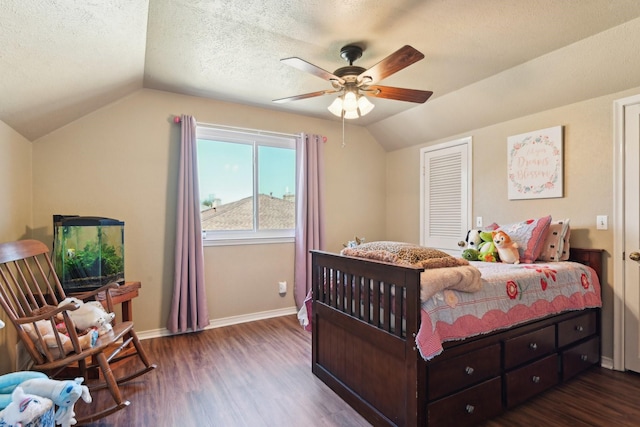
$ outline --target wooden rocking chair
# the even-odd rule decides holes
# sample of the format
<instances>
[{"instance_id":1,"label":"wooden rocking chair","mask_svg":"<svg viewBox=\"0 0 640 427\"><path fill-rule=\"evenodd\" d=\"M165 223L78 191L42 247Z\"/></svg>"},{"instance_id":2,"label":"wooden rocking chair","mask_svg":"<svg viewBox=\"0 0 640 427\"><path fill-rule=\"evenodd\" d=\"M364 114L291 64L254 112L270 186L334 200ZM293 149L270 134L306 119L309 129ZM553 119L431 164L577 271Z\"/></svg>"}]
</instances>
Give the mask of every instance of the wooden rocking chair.
<instances>
[{"instance_id":1,"label":"wooden rocking chair","mask_svg":"<svg viewBox=\"0 0 640 427\"><path fill-rule=\"evenodd\" d=\"M52 264L47 246L38 240L23 240L0 244L0 304L17 331L20 340L33 361L31 369L43 372L53 378L64 378L69 376L68 372L71 367L88 381L90 371L102 373L98 381L88 383L90 390L108 388L115 404L105 409L95 412L77 421L81 424L88 423L104 417L128 406L130 402L122 399L119 385L154 369L156 365L150 363L133 328L133 322L114 322L112 331L100 336L92 347L87 345L85 337L79 335L68 313L79 308L74 302L57 307L66 296ZM116 378L112 370L112 364L130 358L139 359L144 366L131 374ZM115 282L81 295L84 301L102 292L106 292L107 310L113 312L113 307L109 289L118 287ZM56 333L61 318L68 335Z\"/></svg>"}]
</instances>

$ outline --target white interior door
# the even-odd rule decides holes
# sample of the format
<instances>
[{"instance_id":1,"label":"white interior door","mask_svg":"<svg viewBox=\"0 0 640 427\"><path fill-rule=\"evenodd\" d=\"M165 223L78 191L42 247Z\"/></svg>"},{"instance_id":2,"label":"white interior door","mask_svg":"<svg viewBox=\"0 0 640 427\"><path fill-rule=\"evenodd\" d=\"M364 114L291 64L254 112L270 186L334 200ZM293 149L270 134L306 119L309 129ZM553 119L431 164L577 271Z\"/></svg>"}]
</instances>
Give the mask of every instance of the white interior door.
<instances>
[{"instance_id":1,"label":"white interior door","mask_svg":"<svg viewBox=\"0 0 640 427\"><path fill-rule=\"evenodd\" d=\"M460 249L457 242L463 240L471 226L471 213L472 141L470 136L461 139L428 147L421 149L421 189L420 210L421 231L420 241L422 245L440 249L459 256Z\"/></svg>"},{"instance_id":2,"label":"white interior door","mask_svg":"<svg viewBox=\"0 0 640 427\"><path fill-rule=\"evenodd\" d=\"M624 359L625 369L640 372L640 199L640 104L636 104L625 107L624 120L624 212L624 295L625 304L624 313Z\"/></svg>"}]
</instances>

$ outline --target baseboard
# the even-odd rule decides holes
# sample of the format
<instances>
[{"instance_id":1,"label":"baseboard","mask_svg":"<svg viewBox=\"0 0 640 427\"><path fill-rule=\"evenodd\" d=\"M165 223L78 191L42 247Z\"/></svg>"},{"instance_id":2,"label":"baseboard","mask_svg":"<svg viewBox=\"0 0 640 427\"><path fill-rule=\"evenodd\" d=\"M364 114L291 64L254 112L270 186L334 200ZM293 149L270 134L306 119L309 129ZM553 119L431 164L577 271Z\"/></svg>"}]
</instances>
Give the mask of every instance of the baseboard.
<instances>
[{"instance_id":1,"label":"baseboard","mask_svg":"<svg viewBox=\"0 0 640 427\"><path fill-rule=\"evenodd\" d=\"M613 359L608 357L602 357L601 355L601 367L612 370L614 369Z\"/></svg>"},{"instance_id":2,"label":"baseboard","mask_svg":"<svg viewBox=\"0 0 640 427\"><path fill-rule=\"evenodd\" d=\"M210 320L210 325L204 329L206 330L254 321L295 314L298 312L295 306L281 309L272 310L242 315ZM160 329L141 331L136 331L139 339L141 340L166 336L175 335L165 328L160 328ZM182 333L193 332L190 330Z\"/></svg>"}]
</instances>

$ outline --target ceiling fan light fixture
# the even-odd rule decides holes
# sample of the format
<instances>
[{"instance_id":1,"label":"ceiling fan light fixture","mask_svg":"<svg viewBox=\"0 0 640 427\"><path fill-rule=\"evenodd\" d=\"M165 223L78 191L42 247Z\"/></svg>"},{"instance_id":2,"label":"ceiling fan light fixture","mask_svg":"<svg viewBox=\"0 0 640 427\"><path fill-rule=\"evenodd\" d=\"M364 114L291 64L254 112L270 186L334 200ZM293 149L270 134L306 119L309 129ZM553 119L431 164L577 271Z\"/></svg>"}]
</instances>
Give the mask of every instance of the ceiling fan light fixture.
<instances>
[{"instance_id":1,"label":"ceiling fan light fixture","mask_svg":"<svg viewBox=\"0 0 640 427\"><path fill-rule=\"evenodd\" d=\"M360 95L359 99L358 100L358 108L360 112L360 116L363 116L367 114L372 111L375 106L375 105L368 100L365 96Z\"/></svg>"},{"instance_id":2,"label":"ceiling fan light fixture","mask_svg":"<svg viewBox=\"0 0 640 427\"><path fill-rule=\"evenodd\" d=\"M333 114L338 117L342 117L342 98L340 95L339 97L335 98L333 102L328 106L328 110Z\"/></svg>"},{"instance_id":3,"label":"ceiling fan light fixture","mask_svg":"<svg viewBox=\"0 0 640 427\"><path fill-rule=\"evenodd\" d=\"M353 111L345 111L344 116L345 119L356 119L360 116L359 115L356 109Z\"/></svg>"},{"instance_id":4,"label":"ceiling fan light fixture","mask_svg":"<svg viewBox=\"0 0 640 427\"><path fill-rule=\"evenodd\" d=\"M328 106L328 110L337 117L343 117L346 119L355 119L363 116L372 111L375 105L366 98L355 91L351 90L338 97Z\"/></svg>"},{"instance_id":5,"label":"ceiling fan light fixture","mask_svg":"<svg viewBox=\"0 0 640 427\"><path fill-rule=\"evenodd\" d=\"M351 91L347 91L344 95L343 102L343 109L347 112L354 112L357 110L358 106L357 96L356 96L355 92Z\"/></svg>"}]
</instances>

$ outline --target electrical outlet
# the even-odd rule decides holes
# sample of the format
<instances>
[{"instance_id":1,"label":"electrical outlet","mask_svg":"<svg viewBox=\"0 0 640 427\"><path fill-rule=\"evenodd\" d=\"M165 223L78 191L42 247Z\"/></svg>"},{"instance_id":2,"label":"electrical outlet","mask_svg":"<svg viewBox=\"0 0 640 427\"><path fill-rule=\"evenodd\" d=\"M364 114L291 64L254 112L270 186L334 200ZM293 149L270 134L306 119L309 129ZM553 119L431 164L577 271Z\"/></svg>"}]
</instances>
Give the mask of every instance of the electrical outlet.
<instances>
[{"instance_id":1,"label":"electrical outlet","mask_svg":"<svg viewBox=\"0 0 640 427\"><path fill-rule=\"evenodd\" d=\"M483 225L483 218L481 216L477 216L479 217L476 217L476 227L482 227Z\"/></svg>"},{"instance_id":2,"label":"electrical outlet","mask_svg":"<svg viewBox=\"0 0 640 427\"><path fill-rule=\"evenodd\" d=\"M607 230L608 228L608 216L606 215L598 215L596 220L597 222L597 229L602 230Z\"/></svg>"},{"instance_id":3,"label":"electrical outlet","mask_svg":"<svg viewBox=\"0 0 640 427\"><path fill-rule=\"evenodd\" d=\"M281 294L285 294L287 291L287 282L285 281L280 281L279 284L279 293Z\"/></svg>"}]
</instances>

